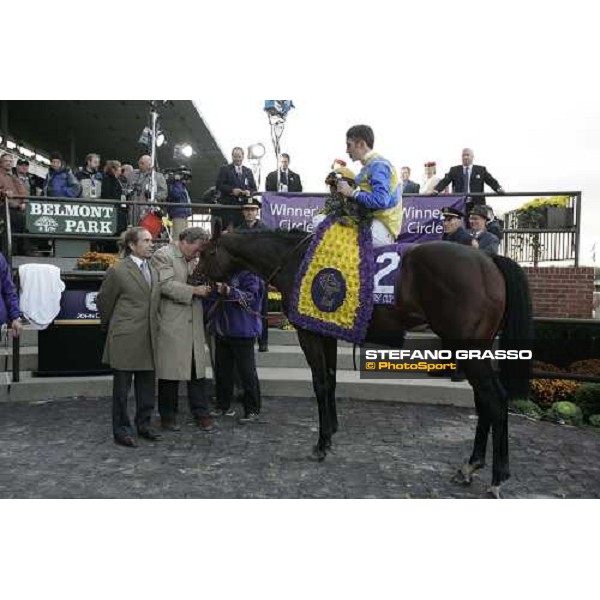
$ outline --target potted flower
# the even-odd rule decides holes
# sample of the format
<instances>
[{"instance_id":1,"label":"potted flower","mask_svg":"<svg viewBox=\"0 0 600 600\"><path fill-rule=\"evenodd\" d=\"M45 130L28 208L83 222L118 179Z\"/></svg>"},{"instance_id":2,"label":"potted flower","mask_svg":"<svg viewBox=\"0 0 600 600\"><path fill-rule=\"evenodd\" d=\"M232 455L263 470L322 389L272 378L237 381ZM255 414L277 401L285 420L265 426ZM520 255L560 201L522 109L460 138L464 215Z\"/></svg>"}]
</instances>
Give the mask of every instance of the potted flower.
<instances>
[{"instance_id":1,"label":"potted flower","mask_svg":"<svg viewBox=\"0 0 600 600\"><path fill-rule=\"evenodd\" d=\"M522 205L517 211L517 217L518 227L524 229L559 229L573 227L573 208L569 206L569 196L554 196L556 197L537 198Z\"/></svg>"}]
</instances>

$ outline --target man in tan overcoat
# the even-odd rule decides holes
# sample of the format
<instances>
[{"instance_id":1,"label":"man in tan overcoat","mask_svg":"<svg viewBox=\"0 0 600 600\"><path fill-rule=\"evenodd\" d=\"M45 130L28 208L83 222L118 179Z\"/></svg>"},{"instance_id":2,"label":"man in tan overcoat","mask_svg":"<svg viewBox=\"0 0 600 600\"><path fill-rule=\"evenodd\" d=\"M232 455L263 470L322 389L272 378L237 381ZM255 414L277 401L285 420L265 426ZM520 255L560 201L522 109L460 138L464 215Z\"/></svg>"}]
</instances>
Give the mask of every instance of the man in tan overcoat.
<instances>
[{"instance_id":1,"label":"man in tan overcoat","mask_svg":"<svg viewBox=\"0 0 600 600\"><path fill-rule=\"evenodd\" d=\"M157 364L159 409L162 427L176 432L180 428L177 421L179 381L186 381L190 411L198 426L206 432L212 429L209 402L205 387L205 370L209 363L205 348L204 320L202 298L210 295L210 286L192 285L187 281L197 265L200 248L208 241L209 235L200 228L193 227L182 230L177 241L158 250L152 258L152 263L158 274L161 295L159 317Z\"/></svg>"},{"instance_id":2,"label":"man in tan overcoat","mask_svg":"<svg viewBox=\"0 0 600 600\"><path fill-rule=\"evenodd\" d=\"M139 436L156 442L160 437L151 427L151 419L154 406L155 384L155 354L156 350L160 293L157 274L149 263L152 252L152 236L145 228L136 227L128 230L122 235L124 258L107 272L96 300L103 326L108 326L108 330L103 359L114 371L113 388L113 431L115 442L125 446L136 446L127 409L127 399L132 380L134 380L136 407L135 425Z\"/></svg>"}]
</instances>

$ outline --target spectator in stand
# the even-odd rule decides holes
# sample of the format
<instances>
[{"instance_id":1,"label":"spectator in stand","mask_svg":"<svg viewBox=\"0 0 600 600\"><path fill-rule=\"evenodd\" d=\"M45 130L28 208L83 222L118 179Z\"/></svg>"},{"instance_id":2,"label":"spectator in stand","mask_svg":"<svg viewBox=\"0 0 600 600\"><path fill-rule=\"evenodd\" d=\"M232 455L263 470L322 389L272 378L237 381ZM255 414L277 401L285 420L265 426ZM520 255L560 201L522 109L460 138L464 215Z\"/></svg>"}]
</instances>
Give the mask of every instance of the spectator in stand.
<instances>
[{"instance_id":1,"label":"spectator in stand","mask_svg":"<svg viewBox=\"0 0 600 600\"><path fill-rule=\"evenodd\" d=\"M485 205L474 206L469 216L470 232L472 239L472 246L479 249L488 254L493 255L498 255L499 241L498 237L486 229L486 225L489 219L488 207Z\"/></svg>"},{"instance_id":2,"label":"spectator in stand","mask_svg":"<svg viewBox=\"0 0 600 600\"><path fill-rule=\"evenodd\" d=\"M18 159L13 172L23 184L26 190L28 196L34 196L38 195L37 189L42 187L40 183L42 180L38 177L30 173L29 172L29 161L25 159Z\"/></svg>"},{"instance_id":3,"label":"spectator in stand","mask_svg":"<svg viewBox=\"0 0 600 600\"><path fill-rule=\"evenodd\" d=\"M0 158L0 196L5 196L9 206L11 229L12 233L25 233L25 202L17 197L29 195L23 183L18 177L13 174L13 159L12 155L5 153ZM14 254L24 254L27 247L23 238L14 240ZM4 234L2 236L3 251L7 251Z\"/></svg>"},{"instance_id":4,"label":"spectator in stand","mask_svg":"<svg viewBox=\"0 0 600 600\"><path fill-rule=\"evenodd\" d=\"M151 197L152 179L152 164L151 157L147 155L142 155L138 162L138 170L133 171L130 181L130 186L132 190L131 200L141 202L149 201ZM162 173L156 171L155 176L155 202L164 202L167 200L168 190L166 181ZM148 205L144 206L140 205L131 207L129 223L136 227L140 221L151 210Z\"/></svg>"},{"instance_id":5,"label":"spectator in stand","mask_svg":"<svg viewBox=\"0 0 600 600\"><path fill-rule=\"evenodd\" d=\"M436 175L436 162L432 161L424 163L424 183L419 193L429 195L434 194L435 187L441 179L440 177Z\"/></svg>"},{"instance_id":6,"label":"spectator in stand","mask_svg":"<svg viewBox=\"0 0 600 600\"><path fill-rule=\"evenodd\" d=\"M401 168L402 188L402 194L415 194L419 193L420 185L411 180L410 179L411 170L409 166L405 166Z\"/></svg>"},{"instance_id":7,"label":"spectator in stand","mask_svg":"<svg viewBox=\"0 0 600 600\"><path fill-rule=\"evenodd\" d=\"M258 219L258 213L261 206L260 201L256 198L250 198L242 208L242 214L245 220L239 228L240 231L257 230L264 230L269 229ZM268 352L268 328L267 324L268 308L268 287L265 283L261 303L261 315L263 320L262 325L262 332L258 339L259 347L259 352Z\"/></svg>"},{"instance_id":8,"label":"spectator in stand","mask_svg":"<svg viewBox=\"0 0 600 600\"><path fill-rule=\"evenodd\" d=\"M100 198L101 194L101 189L103 176L99 169L100 163L100 155L93 153L91 153L86 156L85 165L75 174L81 186L81 197L84 198L93 199Z\"/></svg>"},{"instance_id":9,"label":"spectator in stand","mask_svg":"<svg viewBox=\"0 0 600 600\"><path fill-rule=\"evenodd\" d=\"M466 148L462 150L462 165L455 166L451 167L450 171L441 179L435 187L434 194L439 193L452 182L452 193L459 194L480 193L484 192L484 184L486 184L499 194L503 194L505 192L496 179L487 171L486 167L473 164L474 155L473 150ZM469 198L467 204L467 212L469 214L471 207L486 204L485 197L477 197L473 198Z\"/></svg>"},{"instance_id":10,"label":"spectator in stand","mask_svg":"<svg viewBox=\"0 0 600 600\"><path fill-rule=\"evenodd\" d=\"M278 190L277 181L278 171L271 172L267 175L266 182L266 191L277 192L301 192L303 191L300 175L294 172L289 169L290 156L286 153L282 153L280 159L280 166L279 173L280 181Z\"/></svg>"},{"instance_id":11,"label":"spectator in stand","mask_svg":"<svg viewBox=\"0 0 600 600\"><path fill-rule=\"evenodd\" d=\"M70 169L67 167L61 154L55 151L50 157L51 165L44 183L43 195L49 197L58 197L75 198L80 195L81 187L78 181Z\"/></svg>"},{"instance_id":12,"label":"spectator in stand","mask_svg":"<svg viewBox=\"0 0 600 600\"><path fill-rule=\"evenodd\" d=\"M105 166L101 186L101 198L109 200L125 200L125 190L122 182L120 178L121 168L120 162L116 160L108 160ZM117 230L116 235L119 235L127 229L127 205L119 205L117 208Z\"/></svg>"},{"instance_id":13,"label":"spectator in stand","mask_svg":"<svg viewBox=\"0 0 600 600\"><path fill-rule=\"evenodd\" d=\"M133 175L134 170L132 165L128 164L124 164L121 166L121 170L119 178L125 189L129 187L129 182Z\"/></svg>"},{"instance_id":14,"label":"spectator in stand","mask_svg":"<svg viewBox=\"0 0 600 600\"><path fill-rule=\"evenodd\" d=\"M20 316L19 301L16 289L12 279L11 270L3 254L0 253L0 325L8 324L8 326L12 331L13 337L19 337L21 328Z\"/></svg>"},{"instance_id":15,"label":"spectator in stand","mask_svg":"<svg viewBox=\"0 0 600 600\"><path fill-rule=\"evenodd\" d=\"M173 223L172 230L172 236L173 240L179 240L181 232L188 228L188 219L192 213L190 198L186 183L191 177L191 171L186 167L180 167L169 177L168 184L168 193L167 202L174 204L168 207L168 213Z\"/></svg>"},{"instance_id":16,"label":"spectator in stand","mask_svg":"<svg viewBox=\"0 0 600 600\"><path fill-rule=\"evenodd\" d=\"M216 187L221 194L221 203L227 205L241 207L252 193L256 192L257 188L252 171L248 168L242 165L244 158L244 150L240 147L235 147L232 152L232 163L221 167L217 176ZM239 210L222 210L219 214L222 220L222 225L224 229L230 228L231 229L238 227L242 224L243 218Z\"/></svg>"},{"instance_id":17,"label":"spectator in stand","mask_svg":"<svg viewBox=\"0 0 600 600\"><path fill-rule=\"evenodd\" d=\"M243 390L242 402L245 413L240 422L248 422L257 420L261 405L260 387L255 363L254 342L261 332L260 306L262 295L262 282L256 275L246 270L234 273L226 282L216 283L216 289L206 301L205 312L208 318L209 330L215 337L215 375L217 408L211 414L215 416L235 416L235 412L231 407L234 383L234 373L237 369Z\"/></svg>"}]
</instances>

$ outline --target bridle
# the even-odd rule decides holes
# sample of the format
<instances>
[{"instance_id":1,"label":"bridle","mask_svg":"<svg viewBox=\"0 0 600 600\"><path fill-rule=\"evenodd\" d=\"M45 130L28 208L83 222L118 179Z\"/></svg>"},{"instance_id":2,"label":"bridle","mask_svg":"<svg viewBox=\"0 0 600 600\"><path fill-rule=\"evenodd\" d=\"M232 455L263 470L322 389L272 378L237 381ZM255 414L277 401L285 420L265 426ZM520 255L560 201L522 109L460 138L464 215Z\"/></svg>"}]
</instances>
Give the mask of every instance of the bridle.
<instances>
[{"instance_id":1,"label":"bridle","mask_svg":"<svg viewBox=\"0 0 600 600\"><path fill-rule=\"evenodd\" d=\"M309 233L301 238L299 242L293 246L293 248L286 253L283 258L265 281L267 288L272 282L274 278L281 270L294 253L313 237L313 233ZM208 320L224 302L232 301L219 297L215 304L210 308L207 314ZM263 319L267 319L260 314L254 311L245 303L242 303L243 308L252 315ZM217 250L217 245L218 241L214 240L215 242L214 249L208 253L216 256Z\"/></svg>"}]
</instances>

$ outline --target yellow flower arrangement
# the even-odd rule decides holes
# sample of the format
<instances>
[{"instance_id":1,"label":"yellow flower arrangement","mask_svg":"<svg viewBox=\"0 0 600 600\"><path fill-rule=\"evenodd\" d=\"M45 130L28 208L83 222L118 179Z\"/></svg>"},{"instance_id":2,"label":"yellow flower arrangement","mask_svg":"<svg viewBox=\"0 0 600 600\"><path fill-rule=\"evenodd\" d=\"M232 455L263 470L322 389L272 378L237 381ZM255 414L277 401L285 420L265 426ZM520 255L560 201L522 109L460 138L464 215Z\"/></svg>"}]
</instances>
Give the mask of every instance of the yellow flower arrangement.
<instances>
[{"instance_id":1,"label":"yellow flower arrangement","mask_svg":"<svg viewBox=\"0 0 600 600\"><path fill-rule=\"evenodd\" d=\"M310 265L302 281L299 297L298 312L307 316L348 328L353 327L359 305L359 294L360 286L359 275L360 259L357 227L344 226L336 223L324 234L323 239L315 252ZM343 273L346 283L346 296L341 306L335 312L323 312L314 303L312 297L312 284L319 272L326 268L334 268Z\"/></svg>"},{"instance_id":2,"label":"yellow flower arrangement","mask_svg":"<svg viewBox=\"0 0 600 600\"><path fill-rule=\"evenodd\" d=\"M556 207L567 208L569 205L569 196L555 196L553 197L544 197L536 198L522 205L518 210L521 211L529 211L548 206L552 207Z\"/></svg>"}]
</instances>

